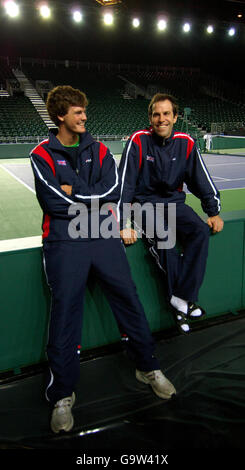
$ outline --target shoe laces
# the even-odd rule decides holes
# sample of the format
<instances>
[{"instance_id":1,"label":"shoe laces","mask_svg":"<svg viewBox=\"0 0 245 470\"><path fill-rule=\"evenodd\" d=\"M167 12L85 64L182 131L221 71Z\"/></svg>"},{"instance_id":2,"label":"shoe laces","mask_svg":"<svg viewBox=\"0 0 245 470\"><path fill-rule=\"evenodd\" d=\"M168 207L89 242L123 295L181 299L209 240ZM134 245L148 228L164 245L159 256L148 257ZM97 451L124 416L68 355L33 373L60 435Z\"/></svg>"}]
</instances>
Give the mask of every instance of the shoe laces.
<instances>
[{"instance_id":1,"label":"shoe laces","mask_svg":"<svg viewBox=\"0 0 245 470\"><path fill-rule=\"evenodd\" d=\"M150 380L157 380L155 379L160 378L160 374L157 374L158 371L155 370L145 373L146 377Z\"/></svg>"},{"instance_id":2,"label":"shoe laces","mask_svg":"<svg viewBox=\"0 0 245 470\"><path fill-rule=\"evenodd\" d=\"M55 405L55 408L59 408L70 407L72 406L72 397L67 397L63 399L58 401Z\"/></svg>"}]
</instances>

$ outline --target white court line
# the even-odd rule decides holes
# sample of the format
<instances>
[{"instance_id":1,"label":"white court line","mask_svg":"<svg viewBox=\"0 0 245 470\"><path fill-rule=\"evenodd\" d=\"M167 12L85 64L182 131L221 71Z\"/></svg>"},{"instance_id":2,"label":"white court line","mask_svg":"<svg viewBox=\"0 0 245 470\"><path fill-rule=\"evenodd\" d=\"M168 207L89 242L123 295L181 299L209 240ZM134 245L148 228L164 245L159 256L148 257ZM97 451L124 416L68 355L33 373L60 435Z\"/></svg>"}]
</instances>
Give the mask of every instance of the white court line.
<instances>
[{"instance_id":1,"label":"white court line","mask_svg":"<svg viewBox=\"0 0 245 470\"><path fill-rule=\"evenodd\" d=\"M210 164L206 165L208 166L209 169L209 167L224 166L228 166L241 165L245 165L245 162L236 162L232 163L232 162L230 163L222 163L214 164Z\"/></svg>"},{"instance_id":2,"label":"white court line","mask_svg":"<svg viewBox=\"0 0 245 470\"><path fill-rule=\"evenodd\" d=\"M229 181L229 179L217 176L213 176L212 178L214 182L216 180Z\"/></svg>"},{"instance_id":3,"label":"white court line","mask_svg":"<svg viewBox=\"0 0 245 470\"><path fill-rule=\"evenodd\" d=\"M225 179L225 181L233 182L236 181L245 181L245 177L243 178L239 178Z\"/></svg>"},{"instance_id":4,"label":"white court line","mask_svg":"<svg viewBox=\"0 0 245 470\"><path fill-rule=\"evenodd\" d=\"M14 178L20 183L26 187L28 189L35 194L36 194L35 190L25 183L19 178L8 169L6 168L1 164L0 163L0 168L1 168L11 175Z\"/></svg>"},{"instance_id":5,"label":"white court line","mask_svg":"<svg viewBox=\"0 0 245 470\"><path fill-rule=\"evenodd\" d=\"M27 237L23 238L4 240L0 240L0 252L14 251L16 250L32 248L38 247L42 246L42 237L41 235L39 236Z\"/></svg>"}]
</instances>

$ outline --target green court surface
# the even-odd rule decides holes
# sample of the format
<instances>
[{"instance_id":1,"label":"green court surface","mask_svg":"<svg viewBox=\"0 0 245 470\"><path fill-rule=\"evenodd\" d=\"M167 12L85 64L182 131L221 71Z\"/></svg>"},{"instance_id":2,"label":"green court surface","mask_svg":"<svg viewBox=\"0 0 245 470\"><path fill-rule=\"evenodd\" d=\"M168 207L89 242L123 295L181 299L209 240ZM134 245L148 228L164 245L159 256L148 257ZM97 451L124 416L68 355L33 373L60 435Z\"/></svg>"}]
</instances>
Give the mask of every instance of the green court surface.
<instances>
[{"instance_id":1,"label":"green court surface","mask_svg":"<svg viewBox=\"0 0 245 470\"><path fill-rule=\"evenodd\" d=\"M35 194L5 171L0 166L0 240L35 236L41 234L41 222L42 214L37 200Z\"/></svg>"},{"instance_id":2,"label":"green court surface","mask_svg":"<svg viewBox=\"0 0 245 470\"><path fill-rule=\"evenodd\" d=\"M241 189L236 189L222 190L220 191L221 199L221 203L222 209L220 214L222 217L222 212L227 212L234 211L245 210L245 188ZM199 199L195 197L195 196L191 194L187 194L186 201L200 216L205 216L205 214L202 210Z\"/></svg>"},{"instance_id":3,"label":"green court surface","mask_svg":"<svg viewBox=\"0 0 245 470\"><path fill-rule=\"evenodd\" d=\"M230 148L216 149L212 149L208 152L218 155L245 155L245 149L244 147L242 148Z\"/></svg>"},{"instance_id":4,"label":"green court surface","mask_svg":"<svg viewBox=\"0 0 245 470\"><path fill-rule=\"evenodd\" d=\"M41 231L42 213L36 198L35 193L8 173L0 166L0 240L4 240L17 239L29 237L36 237L41 235ZM236 211L245 209L245 189L231 189L221 191L222 212ZM201 207L199 199L190 194L187 194L187 202L200 216L205 217ZM28 159L11 159L7 163L26 163ZM0 160L0 164L4 164L5 160Z\"/></svg>"}]
</instances>

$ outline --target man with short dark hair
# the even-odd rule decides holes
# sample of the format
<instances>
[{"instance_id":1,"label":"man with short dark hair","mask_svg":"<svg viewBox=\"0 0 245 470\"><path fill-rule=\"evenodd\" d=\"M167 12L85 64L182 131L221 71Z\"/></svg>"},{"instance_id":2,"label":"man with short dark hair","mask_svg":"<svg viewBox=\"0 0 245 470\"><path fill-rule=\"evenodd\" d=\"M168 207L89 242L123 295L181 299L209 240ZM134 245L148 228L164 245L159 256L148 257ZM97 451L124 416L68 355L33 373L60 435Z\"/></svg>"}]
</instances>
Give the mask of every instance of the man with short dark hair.
<instances>
[{"instance_id":1,"label":"man with short dark hair","mask_svg":"<svg viewBox=\"0 0 245 470\"><path fill-rule=\"evenodd\" d=\"M189 319L203 316L205 312L201 307L195 304L198 299L199 290L202 283L206 267L210 230L216 233L223 229L223 220L219 217L220 207L220 196L204 163L194 140L187 134L180 132L175 132L173 128L178 116L178 107L174 98L170 95L158 93L151 100L148 110L149 114L150 128L134 132L128 141L124 150L120 163L120 172L122 183L120 202L121 214L121 236L126 244L134 243L137 239L137 232L131 228L126 227L125 205L136 201L142 206L147 203L154 207L154 219L151 223L154 228L154 236L149 237L146 228L146 216L142 217L143 232L151 244L150 250L156 259L162 271L167 275L168 297L180 332L187 335L190 331ZM155 230L156 226L168 227L168 208L171 204L175 204L176 214L175 220L177 237L181 245L181 252L175 246L167 249L160 248L159 237ZM208 215L207 224L185 203L186 193L182 190L185 182L190 191L201 200L202 208ZM162 213L157 209L162 205Z\"/></svg>"},{"instance_id":2,"label":"man with short dark hair","mask_svg":"<svg viewBox=\"0 0 245 470\"><path fill-rule=\"evenodd\" d=\"M52 119L58 126L58 130L50 132L49 138L33 149L31 153L31 162L34 174L37 198L43 211L43 250L45 270L52 297L47 352L50 369L50 380L45 394L53 407L51 429L56 433L61 430L68 431L73 427L73 418L71 410L75 400L75 389L79 378L80 368L79 358L81 337L83 302L88 276L92 270L102 286L118 324L119 330L127 336L126 346L130 356L136 362L136 378L146 384L150 384L153 390L159 397L168 399L176 392L174 387L161 372L159 363L154 354L154 345L151 333L131 275L125 252L118 228L108 233L101 229L108 215L103 208L105 203L109 203L108 210L113 213L113 203L118 203L120 188L117 166L113 157L109 150L104 144L95 141L85 128L87 99L84 93L69 86L58 86L48 94L47 109ZM94 231L93 220L98 217L98 228Z\"/></svg>"}]
</instances>

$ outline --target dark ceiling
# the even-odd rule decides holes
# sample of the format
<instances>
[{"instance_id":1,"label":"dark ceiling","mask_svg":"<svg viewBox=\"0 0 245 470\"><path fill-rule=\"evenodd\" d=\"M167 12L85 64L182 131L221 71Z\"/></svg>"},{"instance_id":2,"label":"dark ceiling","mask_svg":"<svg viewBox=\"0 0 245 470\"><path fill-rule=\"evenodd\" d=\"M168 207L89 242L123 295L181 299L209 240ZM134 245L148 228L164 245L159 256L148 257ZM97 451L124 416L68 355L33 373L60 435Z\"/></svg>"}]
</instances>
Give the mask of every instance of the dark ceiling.
<instances>
[{"instance_id":1,"label":"dark ceiling","mask_svg":"<svg viewBox=\"0 0 245 470\"><path fill-rule=\"evenodd\" d=\"M122 0L121 4L112 8L115 15L115 23L113 27L107 28L102 24L101 15L103 8L94 0L80 0L62 2L49 0L53 10L52 21L43 21L38 17L34 1L19 0L22 10L21 17L13 20L6 17L2 9L0 15L1 40L0 45L0 55L5 56L68 59L119 63L150 64L156 64L176 66L198 67L206 72L218 74L242 82L242 74L241 65L244 60L245 38L245 1L215 0L211 1L187 0ZM85 15L81 24L74 24L69 14L69 7L75 4L80 5ZM159 33L156 28L156 18L163 13L169 20L169 27L165 32ZM134 14L139 14L143 22L138 30L133 30L130 21ZM181 24L186 20L192 21L192 30L190 34L184 35L181 29ZM210 20L216 27L214 35L207 35L204 28ZM231 25L235 25L238 33L233 37L227 37L227 28ZM240 20L236 15L240 12L244 15Z\"/></svg>"}]
</instances>

